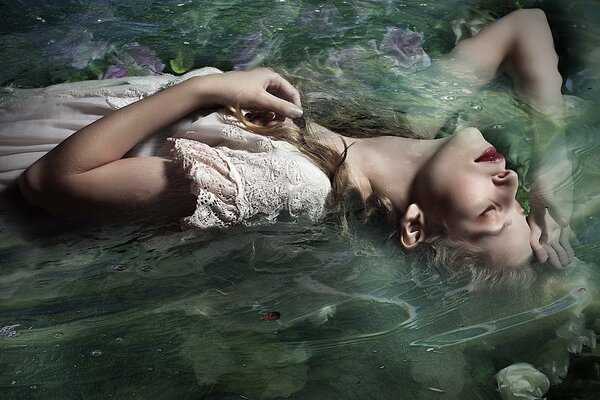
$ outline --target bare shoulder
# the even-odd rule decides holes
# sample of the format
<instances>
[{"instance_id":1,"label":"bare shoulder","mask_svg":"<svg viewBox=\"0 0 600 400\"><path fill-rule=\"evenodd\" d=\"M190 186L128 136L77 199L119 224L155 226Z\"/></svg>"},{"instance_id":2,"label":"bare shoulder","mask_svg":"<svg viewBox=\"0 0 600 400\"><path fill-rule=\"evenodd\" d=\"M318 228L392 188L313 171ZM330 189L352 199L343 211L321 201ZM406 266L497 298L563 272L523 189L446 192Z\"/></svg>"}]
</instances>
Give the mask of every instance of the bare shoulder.
<instances>
[{"instance_id":1,"label":"bare shoulder","mask_svg":"<svg viewBox=\"0 0 600 400\"><path fill-rule=\"evenodd\" d=\"M342 135L331 130L316 123L310 123L310 130L316 139L321 141L334 147L340 153L344 151L345 147L350 145L363 139L355 138Z\"/></svg>"}]
</instances>

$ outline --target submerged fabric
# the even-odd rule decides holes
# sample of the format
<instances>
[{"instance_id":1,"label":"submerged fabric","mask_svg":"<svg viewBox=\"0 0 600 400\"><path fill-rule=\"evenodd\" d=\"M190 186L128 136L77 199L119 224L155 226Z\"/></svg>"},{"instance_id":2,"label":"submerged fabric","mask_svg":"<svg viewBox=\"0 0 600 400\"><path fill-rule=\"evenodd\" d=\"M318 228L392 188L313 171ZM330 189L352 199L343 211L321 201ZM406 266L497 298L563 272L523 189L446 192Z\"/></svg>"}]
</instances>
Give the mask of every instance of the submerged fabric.
<instances>
[{"instance_id":1,"label":"submerged fabric","mask_svg":"<svg viewBox=\"0 0 600 400\"><path fill-rule=\"evenodd\" d=\"M179 161L186 175L191 181L190 192L197 196L197 206L194 214L182 220L183 228L224 228L238 224L249 226L273 222L281 215L294 219L302 216L314 221L322 215L330 188L329 180L323 172L292 145L254 134L228 123L221 114L198 111L141 142L128 152L125 157L170 156ZM203 68L179 77L169 75L124 78L101 81L90 81L60 84L40 89L4 89L0 102L0 191L12 184L26 168L76 131L113 111L150 95L161 89L194 76L222 72L213 68Z\"/></svg>"}]
</instances>

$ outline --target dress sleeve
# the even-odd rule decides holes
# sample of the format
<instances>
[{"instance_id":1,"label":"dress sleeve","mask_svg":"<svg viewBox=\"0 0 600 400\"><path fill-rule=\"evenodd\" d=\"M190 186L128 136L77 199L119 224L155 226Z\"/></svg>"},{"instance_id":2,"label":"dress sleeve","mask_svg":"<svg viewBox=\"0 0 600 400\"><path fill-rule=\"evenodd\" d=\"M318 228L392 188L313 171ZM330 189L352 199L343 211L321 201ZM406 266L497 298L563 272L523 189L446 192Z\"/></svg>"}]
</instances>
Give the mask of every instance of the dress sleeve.
<instances>
[{"instance_id":1,"label":"dress sleeve","mask_svg":"<svg viewBox=\"0 0 600 400\"><path fill-rule=\"evenodd\" d=\"M222 146L212 147L200 141L183 138L171 138L173 158L181 163L184 173L191 182L189 191L197 197L196 212L182 220L182 228L187 229L227 228L239 224L247 226L261 225L273 223L281 217L293 221L303 218L315 221L322 216L330 190L329 179L320 169L291 145L263 138L269 145L264 144L258 148L250 146L253 151Z\"/></svg>"},{"instance_id":2,"label":"dress sleeve","mask_svg":"<svg viewBox=\"0 0 600 400\"><path fill-rule=\"evenodd\" d=\"M182 225L183 229L196 228L204 229L211 228L226 228L240 222L242 216L239 209L240 197L239 183L235 178L233 167L218 149L213 148L201 142L184 139L168 139L173 145L173 158L180 163L185 174L190 181L190 192L197 197L196 210L191 216L183 218Z\"/></svg>"}]
</instances>

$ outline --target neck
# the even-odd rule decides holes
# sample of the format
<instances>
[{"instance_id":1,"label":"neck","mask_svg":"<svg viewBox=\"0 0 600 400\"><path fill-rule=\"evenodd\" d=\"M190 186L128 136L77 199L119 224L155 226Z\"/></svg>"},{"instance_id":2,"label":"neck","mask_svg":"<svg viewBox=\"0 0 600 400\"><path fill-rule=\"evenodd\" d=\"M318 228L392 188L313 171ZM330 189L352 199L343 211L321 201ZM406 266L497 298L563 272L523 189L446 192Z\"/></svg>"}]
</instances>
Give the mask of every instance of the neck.
<instances>
[{"instance_id":1,"label":"neck","mask_svg":"<svg viewBox=\"0 0 600 400\"><path fill-rule=\"evenodd\" d=\"M382 196L390 200L396 210L404 210L408 207L414 180L419 171L440 147L445 139L431 140L411 139L393 136L384 136L371 138L355 140L348 152L347 161L350 175L357 185L364 200L373 195Z\"/></svg>"}]
</instances>

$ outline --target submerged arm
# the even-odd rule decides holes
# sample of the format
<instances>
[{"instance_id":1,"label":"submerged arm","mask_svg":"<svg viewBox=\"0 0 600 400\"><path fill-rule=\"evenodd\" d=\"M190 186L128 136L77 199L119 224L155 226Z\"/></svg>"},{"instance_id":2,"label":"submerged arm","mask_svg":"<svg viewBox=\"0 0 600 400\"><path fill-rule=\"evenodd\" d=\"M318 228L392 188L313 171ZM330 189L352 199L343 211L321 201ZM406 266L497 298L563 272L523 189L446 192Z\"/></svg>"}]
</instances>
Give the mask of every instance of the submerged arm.
<instances>
[{"instance_id":1,"label":"submerged arm","mask_svg":"<svg viewBox=\"0 0 600 400\"><path fill-rule=\"evenodd\" d=\"M475 37L461 41L442 62L445 66L461 76L478 84L485 84L495 77L498 71L505 71L511 76L516 92L528 103L539 111L548 114L563 107L563 101L561 92L562 78L557 68L558 57L555 51L552 35L544 11L537 9L527 9L515 11L483 28Z\"/></svg>"},{"instance_id":2,"label":"submerged arm","mask_svg":"<svg viewBox=\"0 0 600 400\"><path fill-rule=\"evenodd\" d=\"M197 109L221 106L237 106L271 110L287 116L296 116L301 112L298 92L278 74L266 69L252 71L210 75L192 78L112 113L78 131L27 169L18 182L22 192L30 203L41 206L51 213L81 213L116 208L143 206L156 201L170 188L169 175L173 168L171 159L155 157L121 159L134 145L155 132L177 121Z\"/></svg>"}]
</instances>

